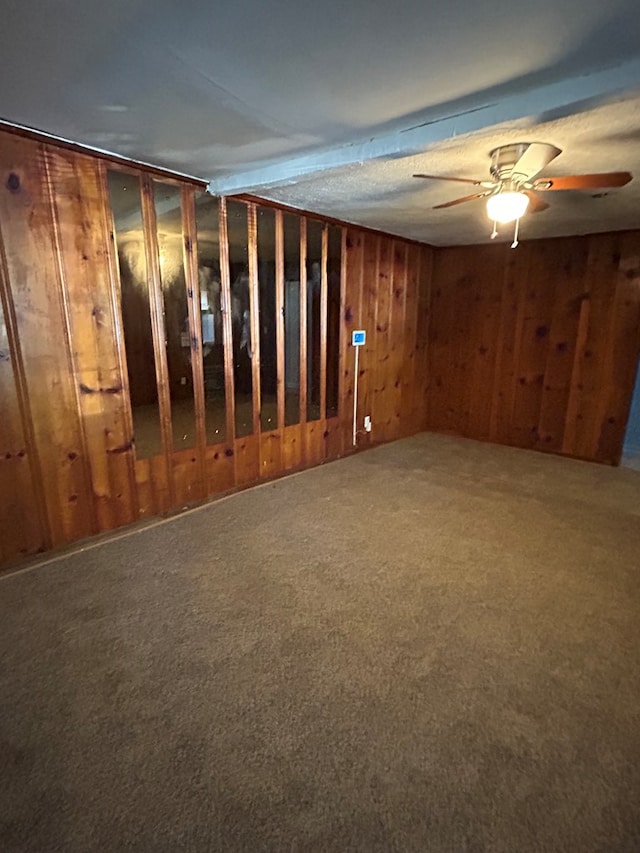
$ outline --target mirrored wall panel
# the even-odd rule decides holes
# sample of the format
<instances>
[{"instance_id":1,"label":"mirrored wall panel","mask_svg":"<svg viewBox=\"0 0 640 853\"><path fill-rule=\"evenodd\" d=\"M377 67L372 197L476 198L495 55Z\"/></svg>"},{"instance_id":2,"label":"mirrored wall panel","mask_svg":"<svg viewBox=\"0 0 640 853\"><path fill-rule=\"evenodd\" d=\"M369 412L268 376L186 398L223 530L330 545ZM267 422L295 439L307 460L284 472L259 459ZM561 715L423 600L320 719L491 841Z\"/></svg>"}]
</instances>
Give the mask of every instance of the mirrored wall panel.
<instances>
[{"instance_id":1,"label":"mirrored wall panel","mask_svg":"<svg viewBox=\"0 0 640 853\"><path fill-rule=\"evenodd\" d=\"M306 263L307 271L307 420L312 421L321 418L320 404L321 394L320 388L321 374L321 293L322 271L322 240L323 224L316 220L308 219L307 224L307 259Z\"/></svg>"},{"instance_id":2,"label":"mirrored wall panel","mask_svg":"<svg viewBox=\"0 0 640 853\"><path fill-rule=\"evenodd\" d=\"M139 176L111 170L107 173L119 270L121 308L134 432L136 458L149 458L162 452L162 442L150 307L150 296L143 229Z\"/></svg>"},{"instance_id":3,"label":"mirrored wall panel","mask_svg":"<svg viewBox=\"0 0 640 853\"><path fill-rule=\"evenodd\" d=\"M224 353L224 328L223 324L220 261L219 200L204 192L197 192L195 197L201 325L202 331L202 354L204 382L206 443L211 445L224 441L226 437L226 409Z\"/></svg>"},{"instance_id":4,"label":"mirrored wall panel","mask_svg":"<svg viewBox=\"0 0 640 853\"><path fill-rule=\"evenodd\" d=\"M342 228L330 224L328 231L327 284L327 331L326 418L338 416L339 383L340 327L341 260Z\"/></svg>"},{"instance_id":5,"label":"mirrored wall panel","mask_svg":"<svg viewBox=\"0 0 640 853\"><path fill-rule=\"evenodd\" d=\"M156 216L160 276L163 301L166 349L171 410L173 450L192 449L196 443L196 428L192 362L192 345L184 264L181 204L181 192L179 187L154 180L153 185Z\"/></svg>"},{"instance_id":6,"label":"mirrored wall panel","mask_svg":"<svg viewBox=\"0 0 640 853\"><path fill-rule=\"evenodd\" d=\"M300 274L300 217L286 213L283 216L284 244L284 312L285 362L285 425L292 425L300 422L300 306L301 289Z\"/></svg>"},{"instance_id":7,"label":"mirrored wall panel","mask_svg":"<svg viewBox=\"0 0 640 853\"><path fill-rule=\"evenodd\" d=\"M235 430L237 438L253 432L252 365L252 356L250 286L248 257L247 204L231 200L227 203L230 278L234 390L235 410Z\"/></svg>"},{"instance_id":8,"label":"mirrored wall panel","mask_svg":"<svg viewBox=\"0 0 640 853\"><path fill-rule=\"evenodd\" d=\"M277 343L276 320L276 273L275 250L275 211L271 208L258 207L257 220L258 280L259 302L260 352L260 371L261 431L268 431L276 429L278 424L277 399Z\"/></svg>"}]
</instances>

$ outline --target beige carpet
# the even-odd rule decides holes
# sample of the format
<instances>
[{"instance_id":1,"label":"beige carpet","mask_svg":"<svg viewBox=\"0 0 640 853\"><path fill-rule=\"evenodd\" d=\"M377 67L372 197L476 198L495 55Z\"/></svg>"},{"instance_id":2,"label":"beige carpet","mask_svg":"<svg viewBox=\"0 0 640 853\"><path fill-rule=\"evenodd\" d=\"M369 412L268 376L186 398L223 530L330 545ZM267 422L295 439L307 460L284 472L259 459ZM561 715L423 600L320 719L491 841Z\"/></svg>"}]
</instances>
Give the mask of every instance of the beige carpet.
<instances>
[{"instance_id":1,"label":"beige carpet","mask_svg":"<svg viewBox=\"0 0 640 853\"><path fill-rule=\"evenodd\" d=\"M509 851L630 851L640 849L640 473L424 434L240 494L156 526L0 580L0 851L34 851Z\"/></svg>"}]
</instances>

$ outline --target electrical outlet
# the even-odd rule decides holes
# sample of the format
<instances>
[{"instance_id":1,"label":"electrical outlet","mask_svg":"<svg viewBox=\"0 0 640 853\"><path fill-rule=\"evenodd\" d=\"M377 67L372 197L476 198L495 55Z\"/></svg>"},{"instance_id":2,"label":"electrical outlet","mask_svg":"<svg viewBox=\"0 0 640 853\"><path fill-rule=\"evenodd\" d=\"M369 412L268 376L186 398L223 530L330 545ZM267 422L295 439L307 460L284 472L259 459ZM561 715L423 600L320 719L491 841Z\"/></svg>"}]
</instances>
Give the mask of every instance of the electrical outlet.
<instances>
[{"instance_id":1,"label":"electrical outlet","mask_svg":"<svg viewBox=\"0 0 640 853\"><path fill-rule=\"evenodd\" d=\"M371 420L370 416L365 416L364 421L364 428L366 432L371 432L372 426Z\"/></svg>"}]
</instances>

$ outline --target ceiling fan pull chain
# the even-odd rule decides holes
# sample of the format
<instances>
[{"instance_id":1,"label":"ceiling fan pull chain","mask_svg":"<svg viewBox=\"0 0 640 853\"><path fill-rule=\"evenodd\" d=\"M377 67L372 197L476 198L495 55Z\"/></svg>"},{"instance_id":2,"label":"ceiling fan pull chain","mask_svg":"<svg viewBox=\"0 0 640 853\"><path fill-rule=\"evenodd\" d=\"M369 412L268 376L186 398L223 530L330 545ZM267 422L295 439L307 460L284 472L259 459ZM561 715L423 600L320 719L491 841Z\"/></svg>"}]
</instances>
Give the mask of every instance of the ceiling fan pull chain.
<instances>
[{"instance_id":1,"label":"ceiling fan pull chain","mask_svg":"<svg viewBox=\"0 0 640 853\"><path fill-rule=\"evenodd\" d=\"M515 224L514 239L512 245L511 243L511 248L514 249L518 246L519 242L518 239L520 218L515 219Z\"/></svg>"},{"instance_id":2,"label":"ceiling fan pull chain","mask_svg":"<svg viewBox=\"0 0 640 853\"><path fill-rule=\"evenodd\" d=\"M495 239L498 235L497 224L497 220L493 220L493 230L491 234L491 239Z\"/></svg>"}]
</instances>

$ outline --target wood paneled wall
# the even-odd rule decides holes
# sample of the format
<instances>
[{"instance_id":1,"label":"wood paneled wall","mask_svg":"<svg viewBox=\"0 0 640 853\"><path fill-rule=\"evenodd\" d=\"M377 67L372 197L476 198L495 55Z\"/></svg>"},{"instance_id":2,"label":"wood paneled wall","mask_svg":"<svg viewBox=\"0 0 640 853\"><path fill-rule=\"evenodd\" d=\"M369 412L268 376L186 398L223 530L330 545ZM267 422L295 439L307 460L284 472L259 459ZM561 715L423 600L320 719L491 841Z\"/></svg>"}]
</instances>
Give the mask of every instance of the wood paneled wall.
<instances>
[{"instance_id":1,"label":"wood paneled wall","mask_svg":"<svg viewBox=\"0 0 640 853\"><path fill-rule=\"evenodd\" d=\"M427 352L431 272L435 253L432 248L353 228L347 230L345 255L346 273L343 350L346 354L343 372L343 434L352 445L355 353L351 343L352 330L361 329L367 332L366 344L360 348L357 390L356 444L361 447L410 435L424 428L427 396ZM372 432L363 431L364 417L371 417Z\"/></svg>"},{"instance_id":2,"label":"wood paneled wall","mask_svg":"<svg viewBox=\"0 0 640 853\"><path fill-rule=\"evenodd\" d=\"M527 242L512 251L506 244L438 249L433 270L431 320L429 342L430 383L426 428L511 445L555 452L616 465L620 458L640 347L640 232L615 233Z\"/></svg>"},{"instance_id":3,"label":"wood paneled wall","mask_svg":"<svg viewBox=\"0 0 640 853\"><path fill-rule=\"evenodd\" d=\"M136 456L119 279L107 182L108 161L39 140L2 132L0 140L0 565L228 491L351 453L355 382L352 330L366 329L367 343L359 352L356 446L361 447L406 436L425 428L611 463L619 461L640 346L640 232L523 243L516 252L503 245L436 249L353 227L342 227L338 414L327 418L327 383L320 382L321 419L307 422L305 253L308 218L301 216L301 420L293 426L284 424L283 275L281 258L276 268L278 417L274 430L261 431L258 315L252 314L254 359L253 435L235 437L230 312L224 314L226 413L226 441L206 445L194 187L180 182L185 267L192 354L197 441L192 449L173 450L171 410L157 248L154 237L151 175L129 168L142 179L148 274L154 312L155 368L163 421L163 452L146 460ZM223 199L220 220L220 253L223 301L230 305L226 207ZM327 356L327 275L324 269L320 299L322 306L320 376L333 372ZM250 244L255 238L256 201L248 200ZM276 247L283 248L282 213L276 212ZM257 299L255 246L251 244L252 294ZM323 258L326 263L328 234L323 230ZM373 423L370 434L362 426L367 414Z\"/></svg>"},{"instance_id":4,"label":"wood paneled wall","mask_svg":"<svg viewBox=\"0 0 640 853\"><path fill-rule=\"evenodd\" d=\"M182 184L183 232L191 333L197 440L193 449L173 451L169 378L162 345L165 336L160 291L158 255L153 226L152 176L133 167L128 170L141 176L149 284L152 296L155 350L148 352L145 377L157 376L163 426L163 452L151 458L136 458L118 265L107 181L108 161L40 140L1 132L0 145L0 567L21 557L53 548L289 471L317 464L352 450L353 358L349 332L356 326L366 328L370 335L361 363L359 420L370 413L374 426L372 435L359 434L360 444L394 438L420 429L423 419L425 375L420 366L426 355L426 329L431 252L416 245L353 229L342 229L338 417L327 417L325 382L321 382L321 419L307 422L303 380L300 424L284 426L283 311L278 311L278 420L275 430L260 431L260 383L254 382L254 434L236 439L234 432L230 314L225 313L225 366L227 439L219 445L205 444L197 253L192 185ZM322 305L320 376L330 373L327 355L327 276L325 271L320 297ZM224 293L230 305L225 205L221 204L221 262ZM253 313L254 372L259 377L258 323ZM276 294L282 309L283 273L279 261ZM276 213L276 243L282 246L282 213ZM306 328L302 323L301 358L305 358ZM249 202L249 222L255 222L255 203ZM323 236L323 258L327 258L327 230ZM300 218L303 247L307 220ZM258 289L254 270L252 290Z\"/></svg>"}]
</instances>

